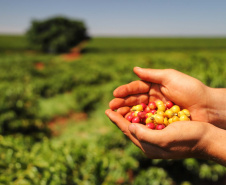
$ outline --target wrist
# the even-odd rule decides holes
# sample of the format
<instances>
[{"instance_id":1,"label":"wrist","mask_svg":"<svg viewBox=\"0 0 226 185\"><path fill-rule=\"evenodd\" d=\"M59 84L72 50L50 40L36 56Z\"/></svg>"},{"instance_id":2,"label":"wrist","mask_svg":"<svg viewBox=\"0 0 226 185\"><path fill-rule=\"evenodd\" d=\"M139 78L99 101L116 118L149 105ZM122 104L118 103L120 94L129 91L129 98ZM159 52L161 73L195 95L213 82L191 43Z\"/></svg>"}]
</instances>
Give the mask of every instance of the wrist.
<instances>
[{"instance_id":1,"label":"wrist","mask_svg":"<svg viewBox=\"0 0 226 185\"><path fill-rule=\"evenodd\" d=\"M201 158L214 161L223 165L226 166L226 146L224 143L226 139L226 132L225 130L214 126L215 125L208 124L208 125L206 128L206 133L201 142L202 142L203 146L202 144L203 149L201 153Z\"/></svg>"},{"instance_id":2,"label":"wrist","mask_svg":"<svg viewBox=\"0 0 226 185\"><path fill-rule=\"evenodd\" d=\"M207 104L208 122L213 124L221 128L222 128L226 129L226 100L225 98L226 94L226 90L222 88L214 88L208 87L207 92Z\"/></svg>"}]
</instances>

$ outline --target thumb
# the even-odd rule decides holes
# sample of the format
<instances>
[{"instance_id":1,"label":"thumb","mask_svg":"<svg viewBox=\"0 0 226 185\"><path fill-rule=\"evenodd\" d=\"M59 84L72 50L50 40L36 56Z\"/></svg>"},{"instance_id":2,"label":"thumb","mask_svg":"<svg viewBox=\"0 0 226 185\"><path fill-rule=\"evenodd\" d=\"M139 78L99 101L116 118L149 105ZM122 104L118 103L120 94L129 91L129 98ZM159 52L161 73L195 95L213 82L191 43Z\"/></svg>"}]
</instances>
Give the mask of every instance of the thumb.
<instances>
[{"instance_id":1,"label":"thumb","mask_svg":"<svg viewBox=\"0 0 226 185\"><path fill-rule=\"evenodd\" d=\"M149 69L137 67L134 67L134 72L140 79L145 81L159 84L163 84L166 78L167 72L166 70L160 69Z\"/></svg>"},{"instance_id":2,"label":"thumb","mask_svg":"<svg viewBox=\"0 0 226 185\"><path fill-rule=\"evenodd\" d=\"M162 138L164 138L162 134L163 132L159 130L152 130L148 128L144 125L138 123L136 124L137 123L133 123L129 125L128 128L132 135L134 135L139 141L143 142L147 142L152 144L156 144L157 145L161 143Z\"/></svg>"}]
</instances>

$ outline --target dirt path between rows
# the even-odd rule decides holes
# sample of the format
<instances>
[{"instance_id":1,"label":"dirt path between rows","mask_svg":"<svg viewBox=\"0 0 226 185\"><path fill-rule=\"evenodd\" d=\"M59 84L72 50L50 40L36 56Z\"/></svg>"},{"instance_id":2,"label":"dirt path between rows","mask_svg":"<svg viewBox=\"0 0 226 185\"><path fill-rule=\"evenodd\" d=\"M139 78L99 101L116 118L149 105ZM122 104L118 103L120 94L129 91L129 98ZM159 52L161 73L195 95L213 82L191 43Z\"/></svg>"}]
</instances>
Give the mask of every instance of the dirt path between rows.
<instances>
[{"instance_id":1,"label":"dirt path between rows","mask_svg":"<svg viewBox=\"0 0 226 185\"><path fill-rule=\"evenodd\" d=\"M87 114L82 112L78 113L79 112L72 112L65 116L57 116L51 120L51 121L47 123L49 129L50 129L53 136L59 136L64 130L70 122L78 122L82 121L87 120Z\"/></svg>"},{"instance_id":2,"label":"dirt path between rows","mask_svg":"<svg viewBox=\"0 0 226 185\"><path fill-rule=\"evenodd\" d=\"M62 54L61 57L62 57L64 61L66 61L70 62L80 58L81 56L81 51L86 47L84 46L88 43L85 41L82 42L75 47L72 48L69 53Z\"/></svg>"}]
</instances>

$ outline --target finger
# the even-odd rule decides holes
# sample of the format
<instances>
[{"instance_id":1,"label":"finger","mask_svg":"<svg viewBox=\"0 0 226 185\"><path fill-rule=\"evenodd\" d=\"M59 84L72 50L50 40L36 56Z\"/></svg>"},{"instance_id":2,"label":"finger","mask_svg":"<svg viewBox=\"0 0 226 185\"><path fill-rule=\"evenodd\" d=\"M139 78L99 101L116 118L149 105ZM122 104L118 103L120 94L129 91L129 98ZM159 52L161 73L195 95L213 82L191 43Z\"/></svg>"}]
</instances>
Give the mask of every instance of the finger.
<instances>
[{"instance_id":1,"label":"finger","mask_svg":"<svg viewBox=\"0 0 226 185\"><path fill-rule=\"evenodd\" d=\"M165 134L164 130L154 130L147 128L145 125L133 123L131 124L130 124L128 128L131 134L132 134L141 142L143 142L153 144L157 146L163 146L164 142L165 144L164 140L165 136L163 135Z\"/></svg>"},{"instance_id":2,"label":"finger","mask_svg":"<svg viewBox=\"0 0 226 185\"><path fill-rule=\"evenodd\" d=\"M153 101L160 100L164 102L166 102L166 98L162 93L161 87L163 87L159 84L154 84L156 83L152 84L152 86L149 92L149 102Z\"/></svg>"},{"instance_id":3,"label":"finger","mask_svg":"<svg viewBox=\"0 0 226 185\"><path fill-rule=\"evenodd\" d=\"M141 103L146 103L147 105L149 97L148 94L140 94L138 95L129 96L125 98L116 98L112 100L109 104L109 107L113 110L117 109L121 107L129 106L131 107L135 105L137 105Z\"/></svg>"},{"instance_id":4,"label":"finger","mask_svg":"<svg viewBox=\"0 0 226 185\"><path fill-rule=\"evenodd\" d=\"M145 125L134 123L129 125L129 129L131 133L140 143L143 151L149 158L156 159L162 159L175 158L175 157L171 155L171 153L164 149L167 145L167 142L164 140L167 140L166 134L168 134L162 130L152 130L146 127Z\"/></svg>"},{"instance_id":5,"label":"finger","mask_svg":"<svg viewBox=\"0 0 226 185\"><path fill-rule=\"evenodd\" d=\"M119 87L114 90L113 95L117 98L125 97L129 95L140 94L147 93L149 90L151 85L150 83L138 80L139 81L134 81L128 84L124 85L123 85Z\"/></svg>"},{"instance_id":6,"label":"finger","mask_svg":"<svg viewBox=\"0 0 226 185\"><path fill-rule=\"evenodd\" d=\"M130 114L131 116L131 112L128 112L127 115L126 113L124 117L127 118Z\"/></svg>"},{"instance_id":7,"label":"finger","mask_svg":"<svg viewBox=\"0 0 226 185\"><path fill-rule=\"evenodd\" d=\"M117 112L123 116L124 118L125 116L129 111L130 113L130 109L132 108L128 107L121 107L117 109Z\"/></svg>"},{"instance_id":8,"label":"finger","mask_svg":"<svg viewBox=\"0 0 226 185\"><path fill-rule=\"evenodd\" d=\"M105 113L113 123L115 123L124 134L129 137L132 142L136 145L141 148L141 145L137 139L132 135L128 129L128 127L131 123L123 117L123 116L116 112L111 110L112 109L109 109L105 111Z\"/></svg>"},{"instance_id":9,"label":"finger","mask_svg":"<svg viewBox=\"0 0 226 185\"><path fill-rule=\"evenodd\" d=\"M149 82L155 83L162 84L165 82L167 75L167 70L157 69L148 69L136 67L134 69L134 73L142 80Z\"/></svg>"}]
</instances>

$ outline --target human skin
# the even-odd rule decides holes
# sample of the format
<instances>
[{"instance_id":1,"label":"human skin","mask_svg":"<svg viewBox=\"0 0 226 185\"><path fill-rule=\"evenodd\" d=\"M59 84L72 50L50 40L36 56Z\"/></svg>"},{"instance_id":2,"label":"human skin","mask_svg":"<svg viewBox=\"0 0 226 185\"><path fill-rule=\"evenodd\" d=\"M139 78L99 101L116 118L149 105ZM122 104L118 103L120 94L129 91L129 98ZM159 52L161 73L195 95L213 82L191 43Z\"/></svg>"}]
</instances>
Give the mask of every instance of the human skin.
<instances>
[{"instance_id":1,"label":"human skin","mask_svg":"<svg viewBox=\"0 0 226 185\"><path fill-rule=\"evenodd\" d=\"M146 103L160 99L165 102L169 100L180 106L189 110L192 116L192 121L199 121L208 122L216 126L221 128L226 129L226 89L215 88L211 88L205 85L200 81L192 77L178 71L171 69L166 69L162 70L158 69L146 69L135 67L134 71L141 80L134 81L128 84L117 87L113 93L115 97L109 104L109 105L112 110L116 109L120 112L124 112L129 110L129 106L133 106L142 102Z\"/></svg>"},{"instance_id":2,"label":"human skin","mask_svg":"<svg viewBox=\"0 0 226 185\"><path fill-rule=\"evenodd\" d=\"M225 89L216 89L208 87L196 79L177 71L170 69L162 70L150 69L134 68L134 71L141 80L135 81L117 88L113 93L115 97L109 104L111 109L106 110L106 114L121 130L127 136L150 158L177 159L192 157L212 160L226 166L226 147L224 143L226 138L225 123L225 117L224 113L226 109L222 99L225 94ZM132 124L123 117L129 112L131 106L141 103L141 102L146 103L159 99L165 102L165 101L170 100L182 107L188 109L191 113L193 121L188 122L182 121L171 124L161 131L152 130L141 124ZM216 94L218 95L216 99Z\"/></svg>"},{"instance_id":3,"label":"human skin","mask_svg":"<svg viewBox=\"0 0 226 185\"><path fill-rule=\"evenodd\" d=\"M162 130L155 130L149 129L144 125L137 123L131 123L122 116L121 114L110 109L105 112L112 122L116 124L121 131L136 145L143 151L148 158L155 159L171 159L196 158L205 159L214 161L225 166L226 166L226 145L224 144L226 139L226 131L211 124L210 123L193 121L185 121L175 122L169 125Z\"/></svg>"}]
</instances>

